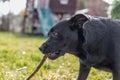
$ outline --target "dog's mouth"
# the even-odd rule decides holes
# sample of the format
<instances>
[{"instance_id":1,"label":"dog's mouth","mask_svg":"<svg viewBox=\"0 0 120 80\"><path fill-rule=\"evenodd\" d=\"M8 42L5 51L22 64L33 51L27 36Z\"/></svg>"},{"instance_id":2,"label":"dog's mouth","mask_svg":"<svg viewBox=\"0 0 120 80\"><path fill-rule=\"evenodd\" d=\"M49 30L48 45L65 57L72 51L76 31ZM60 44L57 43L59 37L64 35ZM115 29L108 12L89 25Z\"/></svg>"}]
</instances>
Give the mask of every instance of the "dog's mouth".
<instances>
[{"instance_id":1,"label":"dog's mouth","mask_svg":"<svg viewBox=\"0 0 120 80\"><path fill-rule=\"evenodd\" d=\"M49 53L47 54L49 59L54 60L59 57L65 54L64 52L52 52L54 53Z\"/></svg>"}]
</instances>

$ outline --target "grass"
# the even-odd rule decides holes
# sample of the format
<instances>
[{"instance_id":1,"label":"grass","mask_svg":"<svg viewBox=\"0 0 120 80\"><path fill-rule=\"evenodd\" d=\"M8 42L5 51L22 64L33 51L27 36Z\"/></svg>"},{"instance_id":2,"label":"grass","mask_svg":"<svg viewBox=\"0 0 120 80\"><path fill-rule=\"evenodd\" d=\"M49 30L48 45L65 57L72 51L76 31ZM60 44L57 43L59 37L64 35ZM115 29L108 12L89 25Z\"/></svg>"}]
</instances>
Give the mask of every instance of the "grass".
<instances>
[{"instance_id":1,"label":"grass","mask_svg":"<svg viewBox=\"0 0 120 80\"><path fill-rule=\"evenodd\" d=\"M7 32L0 32L0 80L24 80L35 68L39 63L43 56L39 50L38 51L38 47L47 39L45 39L41 37L28 36L26 35L15 34ZM31 79L33 80L76 80L78 73L78 69L79 63L77 58L72 55L67 54L63 57L61 57L56 60L53 61L48 59L42 67L40 71ZM97 70L92 68L92 69L87 80L111 80L112 77L110 73L102 71Z\"/></svg>"}]
</instances>

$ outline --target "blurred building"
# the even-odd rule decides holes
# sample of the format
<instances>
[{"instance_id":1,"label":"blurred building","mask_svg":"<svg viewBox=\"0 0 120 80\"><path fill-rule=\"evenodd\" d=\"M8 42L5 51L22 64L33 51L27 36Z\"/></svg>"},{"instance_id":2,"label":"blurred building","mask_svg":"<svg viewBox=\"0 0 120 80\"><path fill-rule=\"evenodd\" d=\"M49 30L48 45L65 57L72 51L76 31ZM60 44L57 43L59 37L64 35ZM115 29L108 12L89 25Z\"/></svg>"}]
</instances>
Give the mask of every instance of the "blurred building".
<instances>
[{"instance_id":1,"label":"blurred building","mask_svg":"<svg viewBox=\"0 0 120 80\"><path fill-rule=\"evenodd\" d=\"M95 16L101 16L105 17L107 16L107 12L109 5L109 4L104 1L106 0L49 0L49 5L48 3L49 8L48 8L49 10L47 12L48 15L52 13L55 16L51 18L54 19L57 17L58 19L62 19L64 16L65 15L66 17L66 13L68 17L69 17L74 14L77 13L84 13ZM23 34L25 32L30 32L34 34L41 33L44 33L45 31L43 32L44 28L46 27L45 25L43 26L42 24L45 20L45 18L43 18L42 19L41 14L42 16L41 11L38 10L39 7L38 7L40 4L38 6L38 2L36 3L35 1L41 1L39 0L27 0L26 7L26 11L24 16L23 14L24 19L23 17L23 25L22 30ZM49 16L45 16L48 18ZM51 21L50 19L49 22ZM36 5L37 3L37 6Z\"/></svg>"},{"instance_id":2,"label":"blurred building","mask_svg":"<svg viewBox=\"0 0 120 80\"><path fill-rule=\"evenodd\" d=\"M95 16L101 16L106 17L107 16L107 12L109 5L106 1L105 3L105 0L77 0L77 10L84 9L88 8L87 9L91 12L89 13Z\"/></svg>"},{"instance_id":3,"label":"blurred building","mask_svg":"<svg viewBox=\"0 0 120 80\"><path fill-rule=\"evenodd\" d=\"M50 7L53 13L55 14L59 14L63 15L64 14L68 14L73 15L75 13L76 9L76 1L78 0L50 0Z\"/></svg>"},{"instance_id":4,"label":"blurred building","mask_svg":"<svg viewBox=\"0 0 120 80\"><path fill-rule=\"evenodd\" d=\"M47 30L48 32L47 26L50 26L51 28L50 21L56 21L54 20L55 18L55 14L59 19L64 18L63 17L63 15L66 14L73 15L75 13L76 9L76 1L78 0L49 0L49 2L48 4L48 8L46 9L44 9L44 14L45 12L44 16L42 13L43 9L40 8L39 5L40 7L39 1L42 3L40 0L31 0L27 0L26 7L26 15L22 15L24 16L23 23L22 31L23 33L30 32L34 34L46 33ZM45 0L41 0L44 2ZM46 13L47 11L47 15L45 15ZM59 14L61 17L59 18ZM28 23L29 25L29 26L27 25ZM48 0L47 0L45 1L48 1ZM30 25L29 23L30 21ZM47 24L49 25L46 25Z\"/></svg>"}]
</instances>

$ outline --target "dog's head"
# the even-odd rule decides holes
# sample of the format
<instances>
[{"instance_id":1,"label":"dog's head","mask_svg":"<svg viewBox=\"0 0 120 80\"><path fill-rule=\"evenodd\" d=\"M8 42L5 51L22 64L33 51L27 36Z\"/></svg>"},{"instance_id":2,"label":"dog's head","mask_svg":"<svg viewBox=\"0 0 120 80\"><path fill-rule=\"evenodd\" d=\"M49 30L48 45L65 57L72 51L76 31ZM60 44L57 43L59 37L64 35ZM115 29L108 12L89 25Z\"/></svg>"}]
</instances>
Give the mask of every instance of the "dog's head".
<instances>
[{"instance_id":1,"label":"dog's head","mask_svg":"<svg viewBox=\"0 0 120 80\"><path fill-rule=\"evenodd\" d=\"M49 36L48 40L44 43L42 45L39 49L45 54L48 54L48 58L52 59L53 60L65 54L66 53L73 53L77 52L79 42L78 35L79 37L78 33L80 28L82 28L82 25L89 19L86 15L80 14L74 16L68 20L64 20L60 22L53 26L53 27L49 32L48 34Z\"/></svg>"}]
</instances>

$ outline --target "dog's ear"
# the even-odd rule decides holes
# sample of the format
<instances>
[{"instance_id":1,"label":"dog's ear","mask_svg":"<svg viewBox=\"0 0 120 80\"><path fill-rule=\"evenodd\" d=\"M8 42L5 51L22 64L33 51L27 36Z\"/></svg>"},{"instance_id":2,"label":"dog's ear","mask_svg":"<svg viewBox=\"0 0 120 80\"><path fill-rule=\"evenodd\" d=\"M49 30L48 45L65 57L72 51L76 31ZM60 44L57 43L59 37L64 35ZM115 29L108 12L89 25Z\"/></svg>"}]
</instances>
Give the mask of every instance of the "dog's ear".
<instances>
[{"instance_id":1,"label":"dog's ear","mask_svg":"<svg viewBox=\"0 0 120 80\"><path fill-rule=\"evenodd\" d=\"M87 15L83 14L76 14L78 15L74 15L70 20L71 26L72 29L77 28L77 29L81 28L84 23L88 20L89 20L89 17Z\"/></svg>"}]
</instances>

